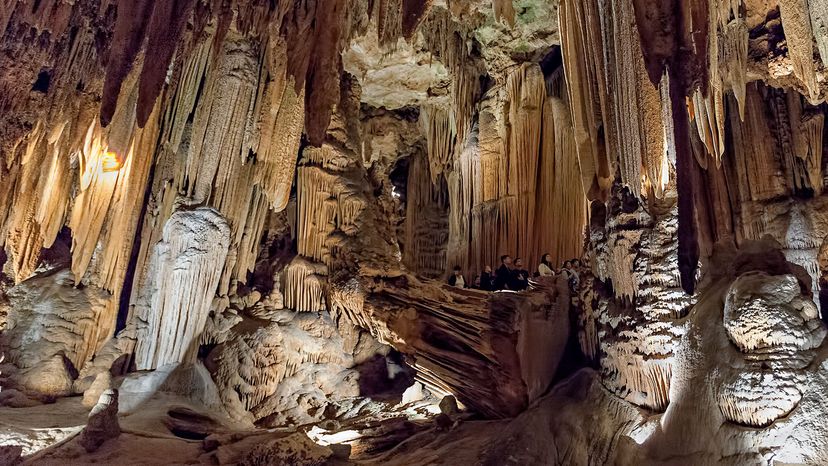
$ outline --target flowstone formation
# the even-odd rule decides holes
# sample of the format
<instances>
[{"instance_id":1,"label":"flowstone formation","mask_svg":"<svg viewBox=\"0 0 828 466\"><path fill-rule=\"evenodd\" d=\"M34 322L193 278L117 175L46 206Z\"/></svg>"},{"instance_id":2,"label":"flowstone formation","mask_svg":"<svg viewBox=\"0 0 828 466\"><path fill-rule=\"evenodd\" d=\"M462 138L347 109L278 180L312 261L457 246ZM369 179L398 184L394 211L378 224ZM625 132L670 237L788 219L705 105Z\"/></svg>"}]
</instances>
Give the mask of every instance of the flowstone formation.
<instances>
[{"instance_id":1,"label":"flowstone formation","mask_svg":"<svg viewBox=\"0 0 828 466\"><path fill-rule=\"evenodd\" d=\"M828 5L825 0L295 0L0 0L0 462L142 464L828 464L826 311L828 304L827 127Z\"/></svg>"}]
</instances>

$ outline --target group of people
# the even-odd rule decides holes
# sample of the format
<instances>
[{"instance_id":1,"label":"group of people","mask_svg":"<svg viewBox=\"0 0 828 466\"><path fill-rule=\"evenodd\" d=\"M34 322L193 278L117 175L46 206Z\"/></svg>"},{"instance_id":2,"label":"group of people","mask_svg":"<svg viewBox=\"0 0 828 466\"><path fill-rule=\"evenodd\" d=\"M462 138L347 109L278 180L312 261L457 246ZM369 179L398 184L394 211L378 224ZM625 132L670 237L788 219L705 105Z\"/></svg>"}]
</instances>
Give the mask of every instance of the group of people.
<instances>
[{"instance_id":1,"label":"group of people","mask_svg":"<svg viewBox=\"0 0 828 466\"><path fill-rule=\"evenodd\" d=\"M521 291L528 287L530 274L523 266L523 260L519 257L514 259L508 255L502 255L501 264L494 273L490 265L486 265L483 272L475 277L471 285L472 288L490 291L508 290ZM553 265L551 255L547 253L543 255L535 273L534 277L555 276L565 273L571 289L577 289L578 283L578 275L576 271L580 268L580 259L573 259L565 261L559 270ZM449 285L461 288L470 288L463 275L462 270L459 266L455 266L447 281Z\"/></svg>"}]
</instances>

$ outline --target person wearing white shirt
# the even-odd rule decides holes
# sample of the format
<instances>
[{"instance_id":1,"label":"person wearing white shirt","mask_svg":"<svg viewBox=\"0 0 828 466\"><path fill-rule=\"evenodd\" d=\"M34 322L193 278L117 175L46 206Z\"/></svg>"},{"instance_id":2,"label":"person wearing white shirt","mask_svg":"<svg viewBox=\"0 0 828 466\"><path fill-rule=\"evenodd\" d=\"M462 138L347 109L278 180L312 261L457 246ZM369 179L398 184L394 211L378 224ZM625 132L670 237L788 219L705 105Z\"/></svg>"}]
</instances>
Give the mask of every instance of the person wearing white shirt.
<instances>
[{"instance_id":1,"label":"person wearing white shirt","mask_svg":"<svg viewBox=\"0 0 828 466\"><path fill-rule=\"evenodd\" d=\"M466 283L460 267L455 265L452 275L448 278L448 284L460 288L466 288Z\"/></svg>"},{"instance_id":2,"label":"person wearing white shirt","mask_svg":"<svg viewBox=\"0 0 828 466\"><path fill-rule=\"evenodd\" d=\"M541 276L554 276L554 271L552 267L551 258L550 254L547 253L542 256L542 260L538 266L538 274Z\"/></svg>"}]
</instances>

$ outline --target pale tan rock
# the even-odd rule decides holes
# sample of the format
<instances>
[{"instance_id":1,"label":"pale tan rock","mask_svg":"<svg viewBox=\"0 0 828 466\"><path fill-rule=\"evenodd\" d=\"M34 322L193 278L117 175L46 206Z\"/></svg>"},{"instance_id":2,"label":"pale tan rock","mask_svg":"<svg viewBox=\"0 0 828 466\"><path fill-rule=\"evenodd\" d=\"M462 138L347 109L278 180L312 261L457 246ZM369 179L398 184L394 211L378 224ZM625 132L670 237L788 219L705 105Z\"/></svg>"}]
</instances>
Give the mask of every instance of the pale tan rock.
<instances>
[{"instance_id":1,"label":"pale tan rock","mask_svg":"<svg viewBox=\"0 0 828 466\"><path fill-rule=\"evenodd\" d=\"M90 386L83 393L83 405L90 408L94 407L98 402L103 392L111 388L112 388L112 377L108 370L98 374Z\"/></svg>"},{"instance_id":2,"label":"pale tan rock","mask_svg":"<svg viewBox=\"0 0 828 466\"><path fill-rule=\"evenodd\" d=\"M62 355L56 355L42 362L36 366L21 372L17 377L19 385L23 387L27 392L37 396L50 397L61 397L71 395L73 380L70 374L65 360Z\"/></svg>"}]
</instances>

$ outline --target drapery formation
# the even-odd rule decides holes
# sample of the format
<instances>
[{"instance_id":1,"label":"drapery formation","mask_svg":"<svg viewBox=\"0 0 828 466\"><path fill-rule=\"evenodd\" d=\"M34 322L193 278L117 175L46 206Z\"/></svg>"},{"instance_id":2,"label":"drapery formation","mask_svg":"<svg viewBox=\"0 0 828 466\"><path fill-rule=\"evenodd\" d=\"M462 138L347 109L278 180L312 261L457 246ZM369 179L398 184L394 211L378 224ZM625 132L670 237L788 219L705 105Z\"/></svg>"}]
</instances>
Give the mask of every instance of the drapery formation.
<instances>
[{"instance_id":1,"label":"drapery formation","mask_svg":"<svg viewBox=\"0 0 828 466\"><path fill-rule=\"evenodd\" d=\"M638 196L642 191L642 186L649 187L660 197L667 181L668 164L675 156L672 140L673 129L669 101L663 102L661 96L667 91L669 84L666 77L661 80L657 89L648 78L638 32L635 28L635 14L632 1L609 2L604 4L595 0L563 0L559 10L565 70L568 84L569 100L584 187L591 199L606 199L616 171L620 172L621 180Z\"/></svg>"},{"instance_id":2,"label":"drapery formation","mask_svg":"<svg viewBox=\"0 0 828 466\"><path fill-rule=\"evenodd\" d=\"M449 222L448 266L459 265L469 273L479 273L485 265L497 266L500 255L507 254L523 258L527 267L534 267L545 253L550 253L555 264L579 256L583 242L583 230L586 223L586 198L580 183L579 170L570 116L566 101L564 80L560 73L550 78L549 93L546 79L538 66L526 64L513 71L504 86L491 89L481 102L478 119L464 145L454 156L453 169L448 178L451 211Z\"/></svg>"}]
</instances>

